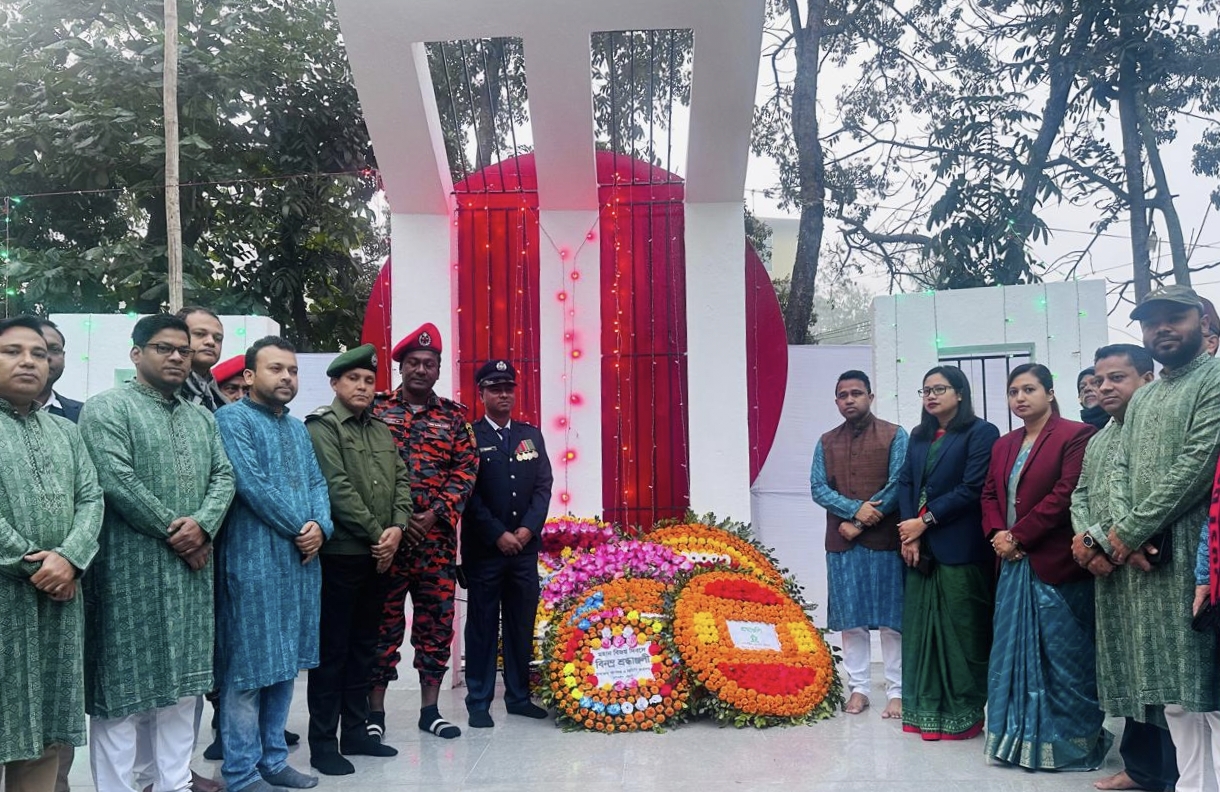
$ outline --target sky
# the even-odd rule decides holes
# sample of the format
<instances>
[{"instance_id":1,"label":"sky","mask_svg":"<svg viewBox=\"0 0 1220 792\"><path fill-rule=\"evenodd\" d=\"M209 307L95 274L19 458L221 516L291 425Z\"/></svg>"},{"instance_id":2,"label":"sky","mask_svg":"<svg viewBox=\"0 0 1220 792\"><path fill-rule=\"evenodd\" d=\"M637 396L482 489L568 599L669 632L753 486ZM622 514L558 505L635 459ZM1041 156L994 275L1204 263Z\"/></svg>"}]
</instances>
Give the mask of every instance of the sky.
<instances>
[{"instance_id":1,"label":"sky","mask_svg":"<svg viewBox=\"0 0 1220 792\"><path fill-rule=\"evenodd\" d=\"M1210 207L1209 195L1220 183L1194 174L1191 167L1192 146L1209 122L1182 117L1175 140L1162 146L1162 155L1185 236L1197 243L1191 250L1191 266L1220 263L1220 211ZM1035 243L1032 249L1038 260L1049 265L1042 275L1044 280L1067 279L1070 263L1095 235L1091 227L1101 214L1097 210L1065 203L1044 205L1040 212L1052 233L1047 243ZM1113 224L1093 243L1075 275L1080 278L1098 278L1117 283L1130 278L1132 262L1129 229L1125 218ZM777 183L777 170L773 161L751 154L745 187L746 204L759 217L799 217L795 212L780 210L778 202L762 194ZM820 103L819 119L825 130L834 124L834 98L852 74L826 64L819 76ZM1110 328L1112 342L1139 340L1139 329L1128 318L1131 305L1119 306L1117 297L1110 297ZM1200 294L1220 303L1220 267L1194 274L1193 285ZM1171 268L1166 230L1158 212L1154 226L1160 245L1151 253L1155 270ZM769 59L764 57L759 72L757 101L762 103L771 90L772 78ZM866 272L860 281L876 294L886 293L889 279L881 272ZM1118 120L1116 110L1104 124L1115 144L1118 138ZM780 60L780 76L789 78L794 67L790 58ZM769 32L764 38L764 50L775 40ZM827 241L838 232L828 224ZM911 132L918 132L918 121L911 119ZM903 205L907 201L895 196L894 205Z\"/></svg>"}]
</instances>

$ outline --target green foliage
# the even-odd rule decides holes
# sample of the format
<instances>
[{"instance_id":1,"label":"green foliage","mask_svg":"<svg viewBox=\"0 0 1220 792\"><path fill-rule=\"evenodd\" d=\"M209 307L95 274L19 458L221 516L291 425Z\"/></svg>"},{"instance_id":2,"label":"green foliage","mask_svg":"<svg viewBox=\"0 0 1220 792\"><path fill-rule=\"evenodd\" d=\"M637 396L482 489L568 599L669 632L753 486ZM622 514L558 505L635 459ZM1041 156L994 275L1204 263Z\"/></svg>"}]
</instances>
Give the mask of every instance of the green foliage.
<instances>
[{"instance_id":1,"label":"green foliage","mask_svg":"<svg viewBox=\"0 0 1220 792\"><path fill-rule=\"evenodd\" d=\"M766 222L753 214L747 205L744 210L746 239L764 264L770 263L772 256L772 242L773 230Z\"/></svg>"},{"instance_id":2,"label":"green foliage","mask_svg":"<svg viewBox=\"0 0 1220 792\"><path fill-rule=\"evenodd\" d=\"M221 312L269 314L302 350L358 342L365 300L386 245L384 225L369 205L377 190L375 163L330 0L194 1L181 3L179 94L184 265L187 302L206 304ZM66 0L14 0L0 23L0 58L10 66L0 74L0 192L28 197L11 211L8 280L18 291L16 309L49 312L159 311L167 297L161 87L161 3L150 0L105 0L88 4Z\"/></svg>"}]
</instances>

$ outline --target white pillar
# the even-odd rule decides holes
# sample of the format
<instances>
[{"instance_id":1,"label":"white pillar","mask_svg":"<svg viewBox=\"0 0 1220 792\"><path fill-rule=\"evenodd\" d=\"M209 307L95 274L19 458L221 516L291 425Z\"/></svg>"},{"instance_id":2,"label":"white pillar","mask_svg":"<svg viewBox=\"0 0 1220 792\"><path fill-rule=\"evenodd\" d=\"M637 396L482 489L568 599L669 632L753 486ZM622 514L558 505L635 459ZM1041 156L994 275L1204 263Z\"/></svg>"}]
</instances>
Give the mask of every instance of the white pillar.
<instances>
[{"instance_id":1,"label":"white pillar","mask_svg":"<svg viewBox=\"0 0 1220 792\"><path fill-rule=\"evenodd\" d=\"M456 386L456 367L458 344L456 329L457 295L455 285L454 256L451 246L452 220L448 215L430 214L392 214L391 220L392 261L391 290L392 309L391 326L391 349L406 334L426 322L434 323L440 332L443 346L443 363L436 389L437 394L451 396ZM401 382L396 365L390 384L395 387ZM470 399L472 395L462 394L463 398Z\"/></svg>"},{"instance_id":2,"label":"white pillar","mask_svg":"<svg viewBox=\"0 0 1220 792\"><path fill-rule=\"evenodd\" d=\"M568 513L584 517L602 514L602 449L600 248L597 211L540 211L541 236L539 285L541 426L553 466L555 479L550 512L553 516ZM568 409L570 394L578 395L581 403ZM569 463L563 457L569 448L578 455ZM570 413L570 426L561 426L559 420ZM573 271L580 273L577 281L570 278ZM574 334L570 341L564 338L567 331ZM572 359L573 348L581 355ZM554 242L554 247L547 243L548 235ZM561 500L566 491L569 501Z\"/></svg>"},{"instance_id":3,"label":"white pillar","mask_svg":"<svg viewBox=\"0 0 1220 792\"><path fill-rule=\"evenodd\" d=\"M740 202L688 204L685 209L686 297L688 356L687 410L690 442L690 492L692 509L698 513L713 512L719 517L750 521L749 431L746 369L744 212Z\"/></svg>"}]
</instances>

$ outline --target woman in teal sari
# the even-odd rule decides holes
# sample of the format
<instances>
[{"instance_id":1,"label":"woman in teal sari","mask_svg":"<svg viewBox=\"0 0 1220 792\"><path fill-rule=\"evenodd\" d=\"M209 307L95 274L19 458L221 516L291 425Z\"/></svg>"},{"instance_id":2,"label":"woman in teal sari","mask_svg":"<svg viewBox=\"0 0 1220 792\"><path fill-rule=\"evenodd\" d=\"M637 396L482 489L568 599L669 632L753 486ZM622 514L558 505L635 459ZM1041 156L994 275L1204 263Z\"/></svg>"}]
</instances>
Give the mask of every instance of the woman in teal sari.
<instances>
[{"instance_id":1,"label":"woman in teal sari","mask_svg":"<svg viewBox=\"0 0 1220 792\"><path fill-rule=\"evenodd\" d=\"M987 665L991 639L994 559L982 532L980 498L998 429L974 415L969 381L958 368L940 365L927 373L919 392L923 402L922 423L912 431L907 458L899 479L900 534L903 558L907 565L903 619L903 729L927 740L961 740L981 734L987 691Z\"/></svg>"},{"instance_id":2,"label":"woman in teal sari","mask_svg":"<svg viewBox=\"0 0 1220 792\"><path fill-rule=\"evenodd\" d=\"M1102 727L1104 716L1097 701L1095 667L1093 585L1091 576L1072 560L1070 503L1093 427L1059 417L1050 370L1038 363L1015 367L1007 380L1009 407L1024 425L996 442L982 498L984 528L1000 561L988 684L987 755L1001 762L1034 770L1091 770L1100 767L1113 739Z\"/></svg>"}]
</instances>

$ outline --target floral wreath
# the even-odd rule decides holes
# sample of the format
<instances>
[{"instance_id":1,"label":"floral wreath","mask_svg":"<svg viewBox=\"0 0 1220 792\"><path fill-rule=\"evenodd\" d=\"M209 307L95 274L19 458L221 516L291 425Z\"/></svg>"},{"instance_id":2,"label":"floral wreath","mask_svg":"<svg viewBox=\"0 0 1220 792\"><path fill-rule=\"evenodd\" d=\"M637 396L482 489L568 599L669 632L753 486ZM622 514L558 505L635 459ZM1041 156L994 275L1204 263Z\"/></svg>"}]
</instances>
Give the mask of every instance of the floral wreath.
<instances>
[{"instance_id":1,"label":"floral wreath","mask_svg":"<svg viewBox=\"0 0 1220 792\"><path fill-rule=\"evenodd\" d=\"M653 579L665 583L672 583L680 573L690 572L694 567L692 563L680 554L661 544L631 540L600 546L584 553L574 554L569 562L559 569L542 588L540 598L549 610L553 610L565 601L600 583L624 577L637 577Z\"/></svg>"},{"instance_id":2,"label":"floral wreath","mask_svg":"<svg viewBox=\"0 0 1220 792\"><path fill-rule=\"evenodd\" d=\"M540 560L541 592L535 616L535 661L543 660L543 646L549 634L553 614L569 602L572 598L601 583L625 577L647 578L667 584L673 583L680 574L690 572L694 567L686 558L664 546L650 542L624 541L612 544L605 544L584 552L575 552L565 549L560 557L562 565L548 575Z\"/></svg>"},{"instance_id":3,"label":"floral wreath","mask_svg":"<svg viewBox=\"0 0 1220 792\"><path fill-rule=\"evenodd\" d=\"M784 575L765 553L748 540L722 528L696 522L658 527L647 534L647 541L662 544L683 555L694 564L701 567L727 567L737 571L747 572L765 581L778 586L785 586Z\"/></svg>"},{"instance_id":4,"label":"floral wreath","mask_svg":"<svg viewBox=\"0 0 1220 792\"><path fill-rule=\"evenodd\" d=\"M666 633L663 600L668 585L654 580L619 579L589 590L557 622L552 635L548 638L542 688L543 702L557 709L557 721L563 728L615 732L659 730L684 718L690 689Z\"/></svg>"},{"instance_id":5,"label":"floral wreath","mask_svg":"<svg viewBox=\"0 0 1220 792\"><path fill-rule=\"evenodd\" d=\"M591 518L579 518L567 515L548 519L544 524L541 536L541 552L548 555L559 555L565 548L575 552L589 550L616 540L616 533L609 523Z\"/></svg>"},{"instance_id":6,"label":"floral wreath","mask_svg":"<svg viewBox=\"0 0 1220 792\"><path fill-rule=\"evenodd\" d=\"M695 685L708 693L697 705L698 714L707 714L724 724L763 726L809 722L831 717L842 700L842 691L829 647L800 604L779 587L747 574L719 571L695 575L674 599L672 625L675 646Z\"/></svg>"}]
</instances>

